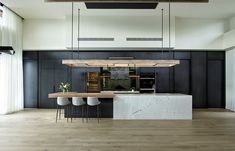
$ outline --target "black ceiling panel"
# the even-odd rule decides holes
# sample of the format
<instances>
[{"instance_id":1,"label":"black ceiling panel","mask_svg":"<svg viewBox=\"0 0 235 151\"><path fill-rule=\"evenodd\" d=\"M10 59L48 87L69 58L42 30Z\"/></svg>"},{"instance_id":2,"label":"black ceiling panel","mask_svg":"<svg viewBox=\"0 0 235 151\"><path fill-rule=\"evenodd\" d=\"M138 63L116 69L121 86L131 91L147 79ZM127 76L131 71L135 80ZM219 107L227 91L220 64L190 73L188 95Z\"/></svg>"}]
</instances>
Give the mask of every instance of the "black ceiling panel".
<instances>
[{"instance_id":1,"label":"black ceiling panel","mask_svg":"<svg viewBox=\"0 0 235 151\"><path fill-rule=\"evenodd\" d=\"M107 2L98 3L88 2L90 3L85 3L87 8L90 9L156 9L156 8L158 4L159 3L116 3L118 2L112 3L109 2L105 3Z\"/></svg>"}]
</instances>

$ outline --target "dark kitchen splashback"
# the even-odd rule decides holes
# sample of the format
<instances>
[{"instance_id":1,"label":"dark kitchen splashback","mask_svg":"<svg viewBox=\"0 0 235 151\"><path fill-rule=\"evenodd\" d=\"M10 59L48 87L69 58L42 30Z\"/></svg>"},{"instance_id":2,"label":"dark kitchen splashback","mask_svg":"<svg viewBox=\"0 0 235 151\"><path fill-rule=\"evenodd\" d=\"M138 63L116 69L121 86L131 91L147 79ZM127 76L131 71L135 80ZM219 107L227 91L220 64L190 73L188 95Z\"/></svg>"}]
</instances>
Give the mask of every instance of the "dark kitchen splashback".
<instances>
[{"instance_id":1,"label":"dark kitchen splashback","mask_svg":"<svg viewBox=\"0 0 235 151\"><path fill-rule=\"evenodd\" d=\"M101 79L102 91L131 91L132 89L137 90L139 89L139 81L138 77L139 77L137 72L138 68L119 67L113 67L111 68L102 68L101 73Z\"/></svg>"},{"instance_id":2,"label":"dark kitchen splashback","mask_svg":"<svg viewBox=\"0 0 235 151\"><path fill-rule=\"evenodd\" d=\"M193 104L194 108L204 108L219 107L224 108L225 104L225 51L178 51L171 51L170 54L168 52L154 51L147 52L141 51L85 51L79 52L79 59L106 59L109 57L119 57L128 56L134 57L134 59L180 59L180 64L174 67L168 68L140 68L138 72L139 74L143 73L156 72L156 93L174 93L193 94ZM23 55L24 67L24 79L31 79L29 80L24 80L25 107L54 108L56 104L48 98L48 93L58 91L57 84L62 81L67 82L71 84L71 91L84 92L86 91L85 73L90 72L97 72L101 73L101 68L71 68L61 64L62 59L78 59L78 52L62 51L24 51ZM106 104L106 108L110 105ZM122 84L121 86L125 88Z\"/></svg>"}]
</instances>

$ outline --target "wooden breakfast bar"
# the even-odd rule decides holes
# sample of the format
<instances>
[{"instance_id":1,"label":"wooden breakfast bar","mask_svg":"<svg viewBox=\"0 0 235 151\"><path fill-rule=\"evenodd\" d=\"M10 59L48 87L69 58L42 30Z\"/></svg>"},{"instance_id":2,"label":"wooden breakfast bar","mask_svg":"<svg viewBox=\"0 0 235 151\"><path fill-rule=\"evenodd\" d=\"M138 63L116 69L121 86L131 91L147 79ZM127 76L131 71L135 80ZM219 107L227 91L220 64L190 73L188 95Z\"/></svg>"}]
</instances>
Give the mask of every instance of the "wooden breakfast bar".
<instances>
[{"instance_id":1,"label":"wooden breakfast bar","mask_svg":"<svg viewBox=\"0 0 235 151\"><path fill-rule=\"evenodd\" d=\"M62 93L64 92L59 92L57 93L50 93L48 96L48 98L52 99L56 99L58 97L67 97L65 98L80 97L84 98L91 97L96 97L100 99L110 99L114 98L115 95L114 94L110 92L94 93L82 93L72 92L68 92Z\"/></svg>"}]
</instances>

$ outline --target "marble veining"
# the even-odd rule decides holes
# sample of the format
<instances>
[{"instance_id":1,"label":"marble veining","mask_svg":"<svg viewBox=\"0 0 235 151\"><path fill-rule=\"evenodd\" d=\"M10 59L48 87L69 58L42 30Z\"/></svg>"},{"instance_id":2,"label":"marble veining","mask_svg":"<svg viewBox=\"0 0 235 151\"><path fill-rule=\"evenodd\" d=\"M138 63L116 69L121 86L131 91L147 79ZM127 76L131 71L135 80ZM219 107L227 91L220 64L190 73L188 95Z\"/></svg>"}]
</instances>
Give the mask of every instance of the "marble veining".
<instances>
[{"instance_id":1,"label":"marble veining","mask_svg":"<svg viewBox=\"0 0 235 151\"><path fill-rule=\"evenodd\" d=\"M178 94L116 94L114 98L114 115L113 113L114 119L167 119L165 120L172 119L192 119L192 96L188 95Z\"/></svg>"}]
</instances>

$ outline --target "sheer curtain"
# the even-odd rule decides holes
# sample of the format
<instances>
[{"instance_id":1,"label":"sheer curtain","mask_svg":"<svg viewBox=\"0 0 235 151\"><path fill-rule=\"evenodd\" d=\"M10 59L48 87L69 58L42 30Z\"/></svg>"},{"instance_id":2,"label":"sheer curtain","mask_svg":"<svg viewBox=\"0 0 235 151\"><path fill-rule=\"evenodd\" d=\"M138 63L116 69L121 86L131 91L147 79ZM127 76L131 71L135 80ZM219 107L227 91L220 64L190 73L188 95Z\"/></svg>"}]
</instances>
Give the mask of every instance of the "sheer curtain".
<instances>
[{"instance_id":1,"label":"sheer curtain","mask_svg":"<svg viewBox=\"0 0 235 151\"><path fill-rule=\"evenodd\" d=\"M226 51L226 109L228 109L232 111L235 111L235 92L234 94L235 90L235 49L228 51Z\"/></svg>"},{"instance_id":2,"label":"sheer curtain","mask_svg":"<svg viewBox=\"0 0 235 151\"><path fill-rule=\"evenodd\" d=\"M22 110L23 108L23 78L22 55L22 19L9 10L7 8L3 7L3 15L0 22L0 46L12 46L15 51L15 55L10 55L2 53L0 56L0 114L6 114Z\"/></svg>"}]
</instances>

